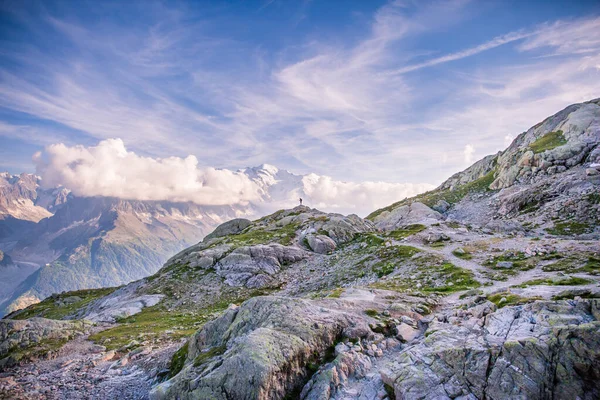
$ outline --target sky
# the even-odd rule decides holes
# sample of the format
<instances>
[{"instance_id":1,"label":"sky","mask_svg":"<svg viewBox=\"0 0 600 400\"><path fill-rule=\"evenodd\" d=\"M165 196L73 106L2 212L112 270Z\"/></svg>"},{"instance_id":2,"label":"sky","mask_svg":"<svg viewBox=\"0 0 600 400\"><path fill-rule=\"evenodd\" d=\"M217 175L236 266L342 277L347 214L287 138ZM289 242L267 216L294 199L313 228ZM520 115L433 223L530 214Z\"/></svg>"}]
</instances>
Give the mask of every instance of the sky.
<instances>
[{"instance_id":1,"label":"sky","mask_svg":"<svg viewBox=\"0 0 600 400\"><path fill-rule=\"evenodd\" d=\"M107 188L133 180L152 186L152 174L189 173L187 191L195 191L194 183L232 182L230 191L246 201L253 190L234 173L238 169L267 163L295 173L329 177L332 182L350 182L378 191L376 183L394 184L402 194L408 185L418 191L430 188L484 156L504 149L515 136L570 104L600 97L600 1L343 1L307 0L213 1L0 1L0 171L40 173L48 182L61 183L85 163L87 178L68 181L85 195L90 178L105 175L105 167L114 160L136 160L136 171L124 172L128 164L110 170L116 180L105 179ZM207 195L211 204L220 191Z\"/></svg>"}]
</instances>

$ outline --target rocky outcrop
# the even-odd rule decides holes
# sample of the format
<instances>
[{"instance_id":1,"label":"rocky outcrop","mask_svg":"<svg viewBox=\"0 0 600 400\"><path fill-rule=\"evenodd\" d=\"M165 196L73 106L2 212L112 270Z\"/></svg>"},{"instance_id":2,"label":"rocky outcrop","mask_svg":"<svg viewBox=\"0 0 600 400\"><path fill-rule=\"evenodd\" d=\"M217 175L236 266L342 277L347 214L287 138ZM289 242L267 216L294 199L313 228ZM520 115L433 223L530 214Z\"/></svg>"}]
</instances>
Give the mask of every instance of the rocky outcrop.
<instances>
[{"instance_id":1,"label":"rocky outcrop","mask_svg":"<svg viewBox=\"0 0 600 400\"><path fill-rule=\"evenodd\" d=\"M96 301L91 303L88 307L80 311L76 317L95 322L114 322L118 319L124 318L141 312L144 307L149 307L158 304L165 295L155 294L139 294L135 291L141 286L142 282L137 282L117 290L111 294Z\"/></svg>"},{"instance_id":2,"label":"rocky outcrop","mask_svg":"<svg viewBox=\"0 0 600 400\"><path fill-rule=\"evenodd\" d=\"M482 178L496 169L498 158L501 152L497 153L499 154L489 155L478 161L464 171L454 174L439 186L438 190L445 190L447 189L452 190L476 180Z\"/></svg>"},{"instance_id":3,"label":"rocky outcrop","mask_svg":"<svg viewBox=\"0 0 600 400\"><path fill-rule=\"evenodd\" d=\"M509 306L496 311L493 304L479 299L466 310L456 310L450 315L441 315L429 325L427 339L403 352L381 371L384 382L393 387L397 399L447 399L462 398L467 399L486 398L494 400L513 398L540 399L554 398L567 399L594 399L600 397L600 325L597 300L584 301L536 302L521 306Z\"/></svg>"},{"instance_id":4,"label":"rocky outcrop","mask_svg":"<svg viewBox=\"0 0 600 400\"><path fill-rule=\"evenodd\" d=\"M313 251L317 253L324 254L328 254L332 252L336 249L337 246L334 240L324 235L318 235L310 234L305 236L308 247Z\"/></svg>"},{"instance_id":5,"label":"rocky outcrop","mask_svg":"<svg viewBox=\"0 0 600 400\"><path fill-rule=\"evenodd\" d=\"M591 102L570 106L520 135L498 158L498 171L495 181L490 185L490 189L499 189L508 187L517 182L529 182L539 180L545 176L563 172L570 168L583 163L597 147L600 140L598 136L600 129L600 106L597 100ZM537 150L535 146L541 139L551 143ZM555 138L551 141L553 133Z\"/></svg>"},{"instance_id":6,"label":"rocky outcrop","mask_svg":"<svg viewBox=\"0 0 600 400\"><path fill-rule=\"evenodd\" d=\"M390 211L384 211L375 217L373 221L378 229L391 230L408 225L417 223L422 224L433 224L439 222L442 218L440 213L419 202L415 202L397 207Z\"/></svg>"},{"instance_id":7,"label":"rocky outcrop","mask_svg":"<svg viewBox=\"0 0 600 400\"><path fill-rule=\"evenodd\" d=\"M18 362L20 358L27 349L32 346L39 346L45 342L61 343L77 335L83 334L85 330L91 327L91 323L84 321L60 321L42 318L32 318L25 320L0 320L0 369Z\"/></svg>"},{"instance_id":8,"label":"rocky outcrop","mask_svg":"<svg viewBox=\"0 0 600 400\"><path fill-rule=\"evenodd\" d=\"M273 276L277 274L284 265L296 262L306 258L307 254L305 251L297 247L289 246L285 246L278 244L271 244L267 245L243 246L235 249L210 267L214 268L217 274L225 279L225 283L231 286L245 286L249 288L261 288L269 285Z\"/></svg>"},{"instance_id":9,"label":"rocky outcrop","mask_svg":"<svg viewBox=\"0 0 600 400\"><path fill-rule=\"evenodd\" d=\"M151 398L156 400L173 398L186 399L208 398L215 399L281 399L295 390L300 390L310 375L310 364L318 364L322 362L328 349L345 337L356 339L372 334L368 324L368 318L326 307L308 300L278 297L257 297L247 301L239 307L232 307L223 316L207 324L190 339L186 363L180 373L169 381L159 385L152 391Z\"/></svg>"},{"instance_id":10,"label":"rocky outcrop","mask_svg":"<svg viewBox=\"0 0 600 400\"><path fill-rule=\"evenodd\" d=\"M464 171L455 174L433 192L439 196L455 200L450 206L441 200L432 206L450 219L482 227L489 232L514 233L524 231L521 225L538 226L551 230L556 221L573 221L580 224L595 225L600 213L600 203L596 195L600 189L600 99L570 106L518 136L505 151L486 157ZM598 237L591 230L582 226L578 233Z\"/></svg>"},{"instance_id":11,"label":"rocky outcrop","mask_svg":"<svg viewBox=\"0 0 600 400\"><path fill-rule=\"evenodd\" d=\"M218 226L213 232L206 236L204 240L207 241L211 239L239 233L252 224L249 219L237 218L226 222Z\"/></svg>"},{"instance_id":12,"label":"rocky outcrop","mask_svg":"<svg viewBox=\"0 0 600 400\"><path fill-rule=\"evenodd\" d=\"M229 286L253 288L263 288L271 285L282 268L307 258L311 253L328 254L336 250L337 246L352 240L358 234L374 230L373 225L355 215L344 216L339 214L328 214L302 205L290 210L282 210L253 222L244 228L243 233L237 232L224 236L214 235L176 255L169 260L166 265L182 264L205 270L214 270ZM232 227L226 224L216 230L222 232L236 230L247 223L236 220Z\"/></svg>"}]
</instances>

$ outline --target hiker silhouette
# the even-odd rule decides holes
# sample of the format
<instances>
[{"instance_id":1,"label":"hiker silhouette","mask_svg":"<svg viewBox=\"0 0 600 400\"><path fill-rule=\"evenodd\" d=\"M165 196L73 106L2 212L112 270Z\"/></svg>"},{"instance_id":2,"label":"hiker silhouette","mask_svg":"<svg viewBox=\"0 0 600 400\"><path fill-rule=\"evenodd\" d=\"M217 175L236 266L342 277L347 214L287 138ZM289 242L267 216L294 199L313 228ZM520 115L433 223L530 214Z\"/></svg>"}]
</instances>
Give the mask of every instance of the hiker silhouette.
<instances>
[{"instance_id":1,"label":"hiker silhouette","mask_svg":"<svg viewBox=\"0 0 600 400\"><path fill-rule=\"evenodd\" d=\"M301 198L299 199L300 205L302 205L303 199Z\"/></svg>"}]
</instances>

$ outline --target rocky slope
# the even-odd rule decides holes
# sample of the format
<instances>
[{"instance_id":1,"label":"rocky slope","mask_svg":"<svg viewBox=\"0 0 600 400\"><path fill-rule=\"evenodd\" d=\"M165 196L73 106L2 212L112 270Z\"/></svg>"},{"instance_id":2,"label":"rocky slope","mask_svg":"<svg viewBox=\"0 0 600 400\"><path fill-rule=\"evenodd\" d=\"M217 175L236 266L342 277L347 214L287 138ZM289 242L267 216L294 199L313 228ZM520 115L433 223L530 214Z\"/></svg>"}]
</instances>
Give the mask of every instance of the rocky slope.
<instances>
[{"instance_id":1,"label":"rocky slope","mask_svg":"<svg viewBox=\"0 0 600 400\"><path fill-rule=\"evenodd\" d=\"M282 210L255 221L236 219L222 224L202 241L174 255L153 275L121 287L58 294L9 316L3 321L10 329L0 380L0 395L8 398L257 399L595 399L600 397L600 250L594 193L598 193L596 149L599 141L597 101L572 106L517 138L505 152L485 159L451 178L436 190L373 213L368 219L325 213L306 207ZM52 334L55 322L81 324L69 339L48 337L40 347L21 340L28 331L40 338L40 330ZM505 214L503 206L511 205L516 193L543 198L536 208ZM511 172L510 163L531 151L531 168ZM568 200L588 201L586 213ZM577 155L560 147L581 149Z\"/></svg>"},{"instance_id":2,"label":"rocky slope","mask_svg":"<svg viewBox=\"0 0 600 400\"><path fill-rule=\"evenodd\" d=\"M408 208L426 205L426 211L418 211L417 220L423 212L428 212L433 219L439 219L442 215L434 214L429 208L443 214L443 218L495 231L507 232L524 230L541 235L549 233L559 236L565 234L576 234L581 237L600 238L597 227L600 216L600 198L598 190L600 179L600 99L587 102L570 106L519 135L505 151L484 158L465 170L452 176L435 190L376 211L367 217L379 226L386 227L399 219L405 222Z\"/></svg>"}]
</instances>

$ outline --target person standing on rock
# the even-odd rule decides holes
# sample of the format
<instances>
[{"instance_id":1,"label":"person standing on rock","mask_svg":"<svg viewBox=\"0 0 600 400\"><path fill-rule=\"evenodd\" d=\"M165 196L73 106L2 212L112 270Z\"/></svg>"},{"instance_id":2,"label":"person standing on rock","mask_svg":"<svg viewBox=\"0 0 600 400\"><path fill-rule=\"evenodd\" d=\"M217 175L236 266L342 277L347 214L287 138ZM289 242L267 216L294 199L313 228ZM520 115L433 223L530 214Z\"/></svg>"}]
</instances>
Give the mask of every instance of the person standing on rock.
<instances>
[{"instance_id":1,"label":"person standing on rock","mask_svg":"<svg viewBox=\"0 0 600 400\"><path fill-rule=\"evenodd\" d=\"M299 202L301 206L302 205L303 199L301 198L299 198Z\"/></svg>"}]
</instances>

